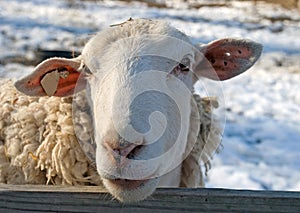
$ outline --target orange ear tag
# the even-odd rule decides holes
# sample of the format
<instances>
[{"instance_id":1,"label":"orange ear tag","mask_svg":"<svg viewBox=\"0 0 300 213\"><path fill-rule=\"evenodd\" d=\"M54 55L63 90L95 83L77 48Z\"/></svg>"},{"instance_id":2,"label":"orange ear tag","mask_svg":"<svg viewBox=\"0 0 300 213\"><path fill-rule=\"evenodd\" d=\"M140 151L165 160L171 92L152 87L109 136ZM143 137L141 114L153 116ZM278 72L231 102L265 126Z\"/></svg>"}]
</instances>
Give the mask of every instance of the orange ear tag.
<instances>
[{"instance_id":1,"label":"orange ear tag","mask_svg":"<svg viewBox=\"0 0 300 213\"><path fill-rule=\"evenodd\" d=\"M42 78L41 83L42 87L48 96L50 96L54 95L57 90L60 77L61 78L65 79L69 76L69 72L67 71L58 72L58 70L55 70L55 71L48 73Z\"/></svg>"},{"instance_id":2,"label":"orange ear tag","mask_svg":"<svg viewBox=\"0 0 300 213\"><path fill-rule=\"evenodd\" d=\"M52 96L56 91L57 89L60 76L57 69L55 71L48 73L42 78L41 83L42 86L44 90L48 96Z\"/></svg>"}]
</instances>

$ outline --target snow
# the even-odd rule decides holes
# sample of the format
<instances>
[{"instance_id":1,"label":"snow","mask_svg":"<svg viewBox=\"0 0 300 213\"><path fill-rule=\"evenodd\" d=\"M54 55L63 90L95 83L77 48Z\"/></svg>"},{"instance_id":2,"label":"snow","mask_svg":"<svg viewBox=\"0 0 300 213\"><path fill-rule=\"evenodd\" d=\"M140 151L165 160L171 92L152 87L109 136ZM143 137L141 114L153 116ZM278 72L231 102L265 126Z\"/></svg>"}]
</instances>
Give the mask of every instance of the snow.
<instances>
[{"instance_id":1,"label":"snow","mask_svg":"<svg viewBox=\"0 0 300 213\"><path fill-rule=\"evenodd\" d=\"M218 159L213 162L213 169L209 175L209 186L220 187L224 187L224 183L217 181L221 177L228 177L238 185L234 186L230 183L225 183L225 186L230 186L230 188L245 188L245 183L247 188L281 190L300 190L298 184L300 177L300 128L299 99L300 95L299 91L300 87L299 85L300 75L280 72L275 72L271 73L271 70L265 70L260 68L260 63L251 72L224 83L224 93L227 98L227 120L223 142L225 148L221 154L214 157ZM221 174L215 168L221 166ZM254 187L254 183L259 185Z\"/></svg>"},{"instance_id":2,"label":"snow","mask_svg":"<svg viewBox=\"0 0 300 213\"><path fill-rule=\"evenodd\" d=\"M122 1L94 1L64 0L58 1L36 0L1 0L0 5L0 60L17 54L31 60L34 56L34 50L41 48L51 50L61 50L80 51L85 42L96 32L112 24L120 23L129 18L145 18L165 20L189 35L194 42L206 43L212 40L223 37L243 37L252 39L264 44L264 52L262 57L256 65L248 72L228 81L223 82L223 91L226 103L226 113L227 121L225 126L222 151L214 156L212 167L206 178L206 186L239 189L300 190L300 59L300 13L296 10L287 10L275 5L268 5L260 2L255 5L250 2L231 1L227 7L221 6L184 9L189 7L185 1L160 1L170 7L158 9L139 3L126 3ZM31 72L34 67L13 63L0 66L0 77L18 78Z\"/></svg>"}]
</instances>

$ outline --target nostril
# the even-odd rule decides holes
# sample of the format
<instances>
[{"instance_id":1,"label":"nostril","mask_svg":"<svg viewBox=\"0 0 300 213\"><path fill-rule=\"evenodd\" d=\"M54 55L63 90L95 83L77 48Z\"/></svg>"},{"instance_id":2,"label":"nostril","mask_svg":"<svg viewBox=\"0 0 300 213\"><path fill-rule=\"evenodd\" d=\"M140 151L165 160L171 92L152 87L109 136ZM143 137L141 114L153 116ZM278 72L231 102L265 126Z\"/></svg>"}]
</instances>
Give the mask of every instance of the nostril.
<instances>
[{"instance_id":1,"label":"nostril","mask_svg":"<svg viewBox=\"0 0 300 213\"><path fill-rule=\"evenodd\" d=\"M103 137L102 142L102 146L107 150L109 155L115 159L124 160L126 159L124 158L130 159L134 159L135 157L138 153L143 145L143 140L138 140L134 142L131 142L127 141L119 136L117 137L111 137L111 135L108 136L110 137Z\"/></svg>"},{"instance_id":2,"label":"nostril","mask_svg":"<svg viewBox=\"0 0 300 213\"><path fill-rule=\"evenodd\" d=\"M127 156L128 159L134 159L135 157L138 153L142 147L142 145L137 145Z\"/></svg>"},{"instance_id":3,"label":"nostril","mask_svg":"<svg viewBox=\"0 0 300 213\"><path fill-rule=\"evenodd\" d=\"M115 151L113 152L123 157L125 157L129 159L133 159L136 152L140 149L141 145L137 145L137 144L132 143L128 145L123 147L114 148L111 150Z\"/></svg>"}]
</instances>

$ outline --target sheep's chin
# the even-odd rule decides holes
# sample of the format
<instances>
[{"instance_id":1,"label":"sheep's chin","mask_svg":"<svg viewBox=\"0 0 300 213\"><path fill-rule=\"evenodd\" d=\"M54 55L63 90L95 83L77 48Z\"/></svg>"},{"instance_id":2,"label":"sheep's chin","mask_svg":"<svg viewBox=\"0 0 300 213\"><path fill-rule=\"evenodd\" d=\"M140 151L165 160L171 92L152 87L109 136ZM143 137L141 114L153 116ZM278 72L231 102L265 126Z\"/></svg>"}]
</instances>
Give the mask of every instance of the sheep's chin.
<instances>
[{"instance_id":1,"label":"sheep's chin","mask_svg":"<svg viewBox=\"0 0 300 213\"><path fill-rule=\"evenodd\" d=\"M143 200L152 194L155 190L158 184L158 178L153 179L141 180L134 180L116 179L118 180L107 179L103 178L103 183L104 185L111 194L117 199L122 202L127 203L135 202Z\"/></svg>"}]
</instances>

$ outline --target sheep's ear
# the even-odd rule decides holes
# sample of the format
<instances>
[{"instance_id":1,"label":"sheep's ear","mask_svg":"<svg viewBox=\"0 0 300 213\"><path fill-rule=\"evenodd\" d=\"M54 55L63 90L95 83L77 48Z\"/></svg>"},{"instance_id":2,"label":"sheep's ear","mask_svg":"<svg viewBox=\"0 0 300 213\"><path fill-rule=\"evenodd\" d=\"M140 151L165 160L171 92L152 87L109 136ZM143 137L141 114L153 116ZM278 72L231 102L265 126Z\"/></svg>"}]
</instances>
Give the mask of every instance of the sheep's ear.
<instances>
[{"instance_id":1,"label":"sheep's ear","mask_svg":"<svg viewBox=\"0 0 300 213\"><path fill-rule=\"evenodd\" d=\"M83 66L81 59L79 57L74 59L58 58L51 58L44 61L37 66L33 72L33 73L16 82L15 85L16 88L23 93L30 96L55 96L62 97L72 95L74 92L75 87L81 73L80 72ZM86 82L81 82L84 84Z\"/></svg>"},{"instance_id":2,"label":"sheep's ear","mask_svg":"<svg viewBox=\"0 0 300 213\"><path fill-rule=\"evenodd\" d=\"M262 45L246 39L232 39L228 38L214 41L206 45L200 47L200 50L206 58L200 61L196 66L194 72L199 76L207 77L207 78L215 80L226 80L238 75L242 73L251 67L257 60L260 56L262 51Z\"/></svg>"}]
</instances>

